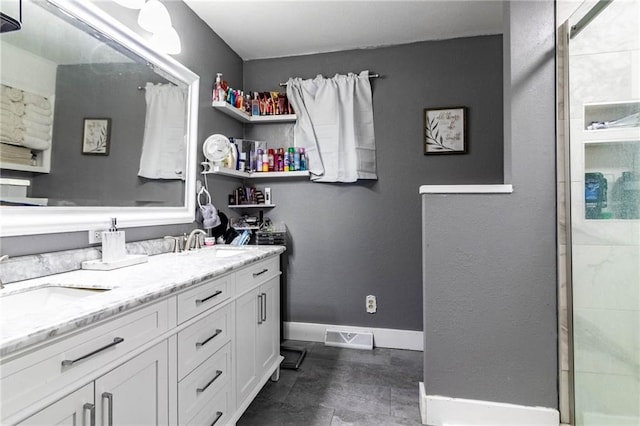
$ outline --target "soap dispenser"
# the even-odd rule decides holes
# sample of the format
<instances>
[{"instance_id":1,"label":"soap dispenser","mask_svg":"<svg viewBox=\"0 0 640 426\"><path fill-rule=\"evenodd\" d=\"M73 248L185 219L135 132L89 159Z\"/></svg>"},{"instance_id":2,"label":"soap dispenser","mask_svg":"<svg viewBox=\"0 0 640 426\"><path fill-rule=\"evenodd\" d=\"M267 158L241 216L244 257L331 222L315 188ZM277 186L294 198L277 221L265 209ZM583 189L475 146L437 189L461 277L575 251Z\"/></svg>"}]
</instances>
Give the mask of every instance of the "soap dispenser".
<instances>
[{"instance_id":1,"label":"soap dispenser","mask_svg":"<svg viewBox=\"0 0 640 426\"><path fill-rule=\"evenodd\" d=\"M116 222L117 220L115 217L111 219L111 226L108 231L103 232L102 237L102 262L110 262L122 259L126 256L125 241L125 235L124 231L118 231Z\"/></svg>"}]
</instances>

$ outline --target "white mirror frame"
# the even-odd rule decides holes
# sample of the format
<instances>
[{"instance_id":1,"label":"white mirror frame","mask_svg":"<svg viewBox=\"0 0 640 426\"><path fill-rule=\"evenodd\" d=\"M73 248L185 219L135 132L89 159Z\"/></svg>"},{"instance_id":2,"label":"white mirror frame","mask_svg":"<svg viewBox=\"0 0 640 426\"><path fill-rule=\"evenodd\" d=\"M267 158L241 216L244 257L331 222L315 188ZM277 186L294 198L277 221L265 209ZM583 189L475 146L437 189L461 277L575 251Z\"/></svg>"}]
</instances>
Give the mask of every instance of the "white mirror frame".
<instances>
[{"instance_id":1,"label":"white mirror frame","mask_svg":"<svg viewBox=\"0 0 640 426\"><path fill-rule=\"evenodd\" d=\"M111 217L116 217L120 228L163 225L194 222L195 216L195 191L197 148L197 125L199 86L199 76L166 54L157 52L140 36L88 1L58 0L46 0L47 2L80 20L127 48L158 68L184 82L188 85L187 120L187 138L185 194L184 205L179 207L0 207L0 236L8 236L29 235L104 229L108 228Z\"/></svg>"}]
</instances>

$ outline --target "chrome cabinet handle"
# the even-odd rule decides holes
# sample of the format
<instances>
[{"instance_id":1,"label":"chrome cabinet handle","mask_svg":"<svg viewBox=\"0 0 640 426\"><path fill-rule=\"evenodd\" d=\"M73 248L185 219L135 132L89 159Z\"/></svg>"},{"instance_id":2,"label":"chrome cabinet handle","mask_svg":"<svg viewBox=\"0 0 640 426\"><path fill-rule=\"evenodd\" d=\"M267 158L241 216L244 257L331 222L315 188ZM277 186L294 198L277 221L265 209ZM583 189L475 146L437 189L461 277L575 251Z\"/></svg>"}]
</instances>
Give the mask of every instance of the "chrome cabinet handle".
<instances>
[{"instance_id":1,"label":"chrome cabinet handle","mask_svg":"<svg viewBox=\"0 0 640 426\"><path fill-rule=\"evenodd\" d=\"M253 276L254 278L267 272L268 272L269 269L266 268L261 271L256 273L253 273Z\"/></svg>"},{"instance_id":2,"label":"chrome cabinet handle","mask_svg":"<svg viewBox=\"0 0 640 426\"><path fill-rule=\"evenodd\" d=\"M107 401L108 406L107 411L107 426L113 426L113 396L112 394L108 392L104 392L103 394L102 392L102 400L106 399Z\"/></svg>"},{"instance_id":3,"label":"chrome cabinet handle","mask_svg":"<svg viewBox=\"0 0 640 426\"><path fill-rule=\"evenodd\" d=\"M266 322L267 318L267 295L266 293L262 293L262 304L263 302L262 313L263 317L262 318L262 322Z\"/></svg>"},{"instance_id":4,"label":"chrome cabinet handle","mask_svg":"<svg viewBox=\"0 0 640 426\"><path fill-rule=\"evenodd\" d=\"M263 305L262 300L262 294L258 294L258 322L259 326L263 322L262 317L263 317L262 312Z\"/></svg>"},{"instance_id":5,"label":"chrome cabinet handle","mask_svg":"<svg viewBox=\"0 0 640 426\"><path fill-rule=\"evenodd\" d=\"M195 301L196 305L203 303L223 293L222 292L220 289L213 294L209 296L202 299L196 299Z\"/></svg>"},{"instance_id":6,"label":"chrome cabinet handle","mask_svg":"<svg viewBox=\"0 0 640 426\"><path fill-rule=\"evenodd\" d=\"M210 426L214 426L222 416L223 414L224 413L219 411L217 412L216 413L216 417L213 422Z\"/></svg>"},{"instance_id":7,"label":"chrome cabinet handle","mask_svg":"<svg viewBox=\"0 0 640 426\"><path fill-rule=\"evenodd\" d=\"M112 343L106 345L93 351L78 358L71 360L62 360L62 366L71 366L76 363L98 354L98 353L122 343L124 339L120 337L115 337Z\"/></svg>"},{"instance_id":8,"label":"chrome cabinet handle","mask_svg":"<svg viewBox=\"0 0 640 426\"><path fill-rule=\"evenodd\" d=\"M213 335L201 342L196 342L196 347L198 348L203 346L220 334L223 331L220 329L216 329L215 333Z\"/></svg>"},{"instance_id":9,"label":"chrome cabinet handle","mask_svg":"<svg viewBox=\"0 0 640 426\"><path fill-rule=\"evenodd\" d=\"M201 388L197 388L196 391L199 393L203 392L212 384L216 381L223 372L220 370L216 370L216 374L215 375L205 386Z\"/></svg>"},{"instance_id":10,"label":"chrome cabinet handle","mask_svg":"<svg viewBox=\"0 0 640 426\"><path fill-rule=\"evenodd\" d=\"M88 410L89 414L89 417L90 421L89 426L95 426L95 405L90 403L85 403L83 406L83 425L86 426L86 413Z\"/></svg>"}]
</instances>

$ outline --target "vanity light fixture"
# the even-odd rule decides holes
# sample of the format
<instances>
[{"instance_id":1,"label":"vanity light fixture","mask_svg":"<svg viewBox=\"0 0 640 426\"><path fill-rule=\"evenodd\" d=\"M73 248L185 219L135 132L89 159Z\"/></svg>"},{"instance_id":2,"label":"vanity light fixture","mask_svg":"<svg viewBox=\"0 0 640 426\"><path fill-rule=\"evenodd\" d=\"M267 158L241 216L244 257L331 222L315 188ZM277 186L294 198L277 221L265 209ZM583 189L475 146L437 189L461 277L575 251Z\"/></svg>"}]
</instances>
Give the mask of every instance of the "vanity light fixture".
<instances>
[{"instance_id":1,"label":"vanity light fixture","mask_svg":"<svg viewBox=\"0 0 640 426\"><path fill-rule=\"evenodd\" d=\"M177 54L181 52L181 40L171 21L170 15L166 7L158 0L112 0L122 6L133 9L140 9L137 22L143 29L152 33L150 42L155 48L168 54Z\"/></svg>"},{"instance_id":2,"label":"vanity light fixture","mask_svg":"<svg viewBox=\"0 0 640 426\"><path fill-rule=\"evenodd\" d=\"M179 54L181 51L181 41L179 36L177 32L173 27L169 27L168 29L164 29L158 32L154 32L151 38L150 42L157 48L164 51L169 54Z\"/></svg>"},{"instance_id":3,"label":"vanity light fixture","mask_svg":"<svg viewBox=\"0 0 640 426\"><path fill-rule=\"evenodd\" d=\"M132 9L141 9L144 5L146 1L147 0L112 0L116 3L124 7Z\"/></svg>"},{"instance_id":4,"label":"vanity light fixture","mask_svg":"<svg viewBox=\"0 0 640 426\"><path fill-rule=\"evenodd\" d=\"M152 33L156 33L172 26L170 15L166 7L158 0L148 0L140 10L137 22L142 28Z\"/></svg>"}]
</instances>

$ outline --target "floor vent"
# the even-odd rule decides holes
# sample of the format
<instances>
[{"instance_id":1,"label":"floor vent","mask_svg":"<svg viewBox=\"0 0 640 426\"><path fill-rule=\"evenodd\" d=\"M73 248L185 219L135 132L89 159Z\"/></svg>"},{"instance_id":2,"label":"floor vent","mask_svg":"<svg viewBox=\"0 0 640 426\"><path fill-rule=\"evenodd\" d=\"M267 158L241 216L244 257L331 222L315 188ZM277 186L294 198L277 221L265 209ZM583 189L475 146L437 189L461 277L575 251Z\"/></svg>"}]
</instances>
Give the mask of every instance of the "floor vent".
<instances>
[{"instance_id":1,"label":"floor vent","mask_svg":"<svg viewBox=\"0 0 640 426\"><path fill-rule=\"evenodd\" d=\"M373 349L373 333L364 331L344 331L332 329L327 329L325 333L325 337L324 341L326 346L332 346L356 349L371 350Z\"/></svg>"}]
</instances>

